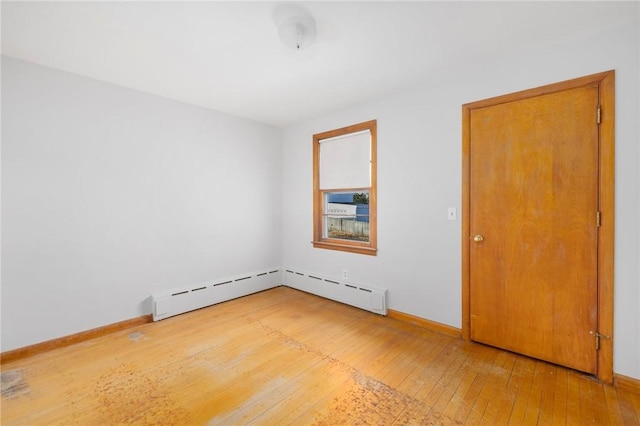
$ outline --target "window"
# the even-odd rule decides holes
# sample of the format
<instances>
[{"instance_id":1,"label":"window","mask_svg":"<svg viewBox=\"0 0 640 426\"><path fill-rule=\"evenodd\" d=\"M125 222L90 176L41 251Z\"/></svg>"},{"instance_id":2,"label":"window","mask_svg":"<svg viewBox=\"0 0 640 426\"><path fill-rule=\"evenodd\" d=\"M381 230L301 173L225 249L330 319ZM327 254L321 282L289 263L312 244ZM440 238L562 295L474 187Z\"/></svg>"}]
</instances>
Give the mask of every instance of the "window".
<instances>
[{"instance_id":1,"label":"window","mask_svg":"<svg viewBox=\"0 0 640 426\"><path fill-rule=\"evenodd\" d=\"M314 135L313 139L314 183L314 247L371 255L376 255L377 249L376 224L376 120L362 123Z\"/></svg>"}]
</instances>

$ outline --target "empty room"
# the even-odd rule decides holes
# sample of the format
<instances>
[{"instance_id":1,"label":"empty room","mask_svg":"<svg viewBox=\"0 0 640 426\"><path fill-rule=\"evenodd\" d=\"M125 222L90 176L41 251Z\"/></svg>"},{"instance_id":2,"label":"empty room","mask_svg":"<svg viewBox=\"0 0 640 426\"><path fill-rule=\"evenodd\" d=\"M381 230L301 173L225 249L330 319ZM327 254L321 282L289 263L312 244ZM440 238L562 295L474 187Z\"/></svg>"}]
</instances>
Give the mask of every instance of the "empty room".
<instances>
[{"instance_id":1,"label":"empty room","mask_svg":"<svg viewBox=\"0 0 640 426\"><path fill-rule=\"evenodd\" d=\"M1 1L1 371L0 422L4 425L251 425L464 424L511 425L640 424L640 2L328 1L311 2L131 1L115 2Z\"/></svg>"}]
</instances>

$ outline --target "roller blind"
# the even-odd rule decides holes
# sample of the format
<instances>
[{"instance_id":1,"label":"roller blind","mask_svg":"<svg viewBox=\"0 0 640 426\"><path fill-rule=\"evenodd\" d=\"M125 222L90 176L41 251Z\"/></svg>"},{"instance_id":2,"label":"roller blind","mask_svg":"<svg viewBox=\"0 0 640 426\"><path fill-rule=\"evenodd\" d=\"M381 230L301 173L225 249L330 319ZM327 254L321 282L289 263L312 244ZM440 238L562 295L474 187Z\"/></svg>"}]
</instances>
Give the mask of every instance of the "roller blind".
<instances>
[{"instance_id":1,"label":"roller blind","mask_svg":"<svg viewBox=\"0 0 640 426\"><path fill-rule=\"evenodd\" d=\"M320 176L320 189L363 188L371 186L371 132L366 130L336 137L320 140L319 170Z\"/></svg>"}]
</instances>

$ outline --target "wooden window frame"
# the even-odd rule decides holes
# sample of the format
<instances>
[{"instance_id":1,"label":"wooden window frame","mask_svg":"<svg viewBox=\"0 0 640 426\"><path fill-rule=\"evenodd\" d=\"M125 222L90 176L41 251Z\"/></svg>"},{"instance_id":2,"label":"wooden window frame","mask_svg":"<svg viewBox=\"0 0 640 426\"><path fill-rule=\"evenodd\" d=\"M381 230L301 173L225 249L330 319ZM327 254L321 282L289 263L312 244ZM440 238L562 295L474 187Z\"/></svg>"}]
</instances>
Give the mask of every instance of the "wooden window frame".
<instances>
[{"instance_id":1,"label":"wooden window frame","mask_svg":"<svg viewBox=\"0 0 640 426\"><path fill-rule=\"evenodd\" d=\"M315 248L334 250L376 256L377 252L377 155L376 151L377 141L377 120L372 120L357 124L313 135L313 211L314 235L312 243ZM371 137L371 178L369 190L369 242L363 242L323 237L323 199L325 193L350 191L361 192L363 188L342 188L320 189L320 141L326 139L369 130Z\"/></svg>"}]
</instances>

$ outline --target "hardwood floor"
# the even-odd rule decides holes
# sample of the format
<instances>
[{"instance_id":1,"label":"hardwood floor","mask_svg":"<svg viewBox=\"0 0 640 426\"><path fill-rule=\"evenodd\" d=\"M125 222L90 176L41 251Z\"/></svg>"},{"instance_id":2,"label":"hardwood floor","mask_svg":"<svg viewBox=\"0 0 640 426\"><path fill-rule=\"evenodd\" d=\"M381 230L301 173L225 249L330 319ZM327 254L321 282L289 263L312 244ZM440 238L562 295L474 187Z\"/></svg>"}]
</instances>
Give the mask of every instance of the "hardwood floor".
<instances>
[{"instance_id":1,"label":"hardwood floor","mask_svg":"<svg viewBox=\"0 0 640 426\"><path fill-rule=\"evenodd\" d=\"M640 395L601 384L580 373L478 344L467 342L290 289L282 287L250 296L3 365L2 425L48 425L63 424L96 425L136 424L307 425L373 424L378 425L429 424L546 425L557 424L640 425Z\"/></svg>"}]
</instances>

